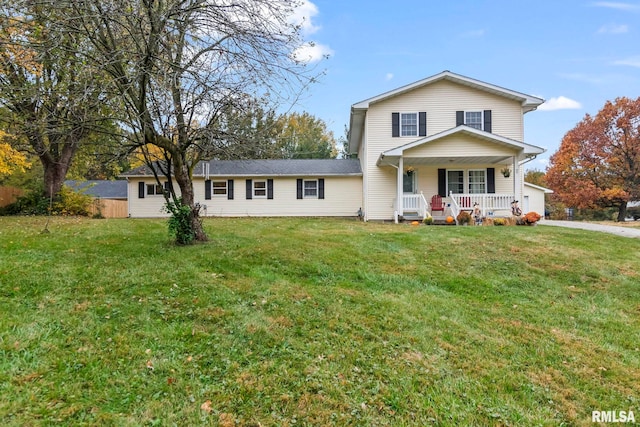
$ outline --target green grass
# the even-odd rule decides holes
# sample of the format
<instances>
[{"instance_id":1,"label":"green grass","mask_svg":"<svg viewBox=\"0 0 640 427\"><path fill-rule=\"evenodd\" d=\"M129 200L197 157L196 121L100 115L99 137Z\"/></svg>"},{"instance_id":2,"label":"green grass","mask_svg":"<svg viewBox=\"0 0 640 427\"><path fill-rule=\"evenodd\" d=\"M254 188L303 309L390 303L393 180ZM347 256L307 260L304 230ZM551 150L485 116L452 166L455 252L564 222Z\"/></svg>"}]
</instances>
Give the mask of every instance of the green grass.
<instances>
[{"instance_id":1,"label":"green grass","mask_svg":"<svg viewBox=\"0 0 640 427\"><path fill-rule=\"evenodd\" d=\"M54 218L43 235L45 218L0 218L0 425L240 425L251 426L352 425L404 426L415 425L591 425L591 410L632 410L640 419L640 240L554 227L420 227L317 219L205 219L210 243L178 248L170 244L165 220L99 220Z\"/></svg>"}]
</instances>

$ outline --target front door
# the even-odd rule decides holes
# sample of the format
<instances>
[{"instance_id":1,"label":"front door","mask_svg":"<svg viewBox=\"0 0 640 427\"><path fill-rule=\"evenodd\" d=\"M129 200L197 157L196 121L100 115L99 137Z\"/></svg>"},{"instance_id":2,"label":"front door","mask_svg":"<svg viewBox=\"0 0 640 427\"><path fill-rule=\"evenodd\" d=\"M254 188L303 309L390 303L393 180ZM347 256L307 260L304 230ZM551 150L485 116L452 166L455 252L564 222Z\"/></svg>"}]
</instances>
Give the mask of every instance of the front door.
<instances>
[{"instance_id":1,"label":"front door","mask_svg":"<svg viewBox=\"0 0 640 427\"><path fill-rule=\"evenodd\" d=\"M453 193L458 194L464 193L464 171L460 170L447 170L447 194Z\"/></svg>"},{"instance_id":2,"label":"front door","mask_svg":"<svg viewBox=\"0 0 640 427\"><path fill-rule=\"evenodd\" d=\"M405 172L403 175L403 193L408 194L414 194L417 192L416 189L416 174L415 170L410 172Z\"/></svg>"}]
</instances>

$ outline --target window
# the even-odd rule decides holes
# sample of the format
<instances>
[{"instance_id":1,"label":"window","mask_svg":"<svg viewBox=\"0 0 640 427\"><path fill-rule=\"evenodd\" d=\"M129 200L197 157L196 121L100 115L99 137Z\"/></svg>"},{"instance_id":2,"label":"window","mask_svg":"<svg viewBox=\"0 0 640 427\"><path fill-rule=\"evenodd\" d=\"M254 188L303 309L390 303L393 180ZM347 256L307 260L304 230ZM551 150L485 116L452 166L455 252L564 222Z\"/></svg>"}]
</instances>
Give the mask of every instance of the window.
<instances>
[{"instance_id":1,"label":"window","mask_svg":"<svg viewBox=\"0 0 640 427\"><path fill-rule=\"evenodd\" d=\"M480 111L471 111L469 112L465 112L465 123L467 126L475 128L481 130L483 129L483 113Z\"/></svg>"},{"instance_id":2,"label":"window","mask_svg":"<svg viewBox=\"0 0 640 427\"><path fill-rule=\"evenodd\" d=\"M318 181L316 180L304 180L304 198L317 198L318 196Z\"/></svg>"},{"instance_id":3,"label":"window","mask_svg":"<svg viewBox=\"0 0 640 427\"><path fill-rule=\"evenodd\" d=\"M486 193L486 170L469 170L469 193L474 194L481 194Z\"/></svg>"},{"instance_id":4,"label":"window","mask_svg":"<svg viewBox=\"0 0 640 427\"><path fill-rule=\"evenodd\" d=\"M263 180L255 180L257 181L253 181L253 197L256 198L266 198L267 196L267 181Z\"/></svg>"},{"instance_id":5,"label":"window","mask_svg":"<svg viewBox=\"0 0 640 427\"><path fill-rule=\"evenodd\" d=\"M227 181L212 181L212 192L213 196L226 196L227 194Z\"/></svg>"},{"instance_id":6,"label":"window","mask_svg":"<svg viewBox=\"0 0 640 427\"><path fill-rule=\"evenodd\" d=\"M401 125L401 136L418 136L418 118L417 113L400 113Z\"/></svg>"},{"instance_id":7,"label":"window","mask_svg":"<svg viewBox=\"0 0 640 427\"><path fill-rule=\"evenodd\" d=\"M148 184L146 185L147 191L147 195L163 195L164 193L164 189L162 185L156 184Z\"/></svg>"}]
</instances>

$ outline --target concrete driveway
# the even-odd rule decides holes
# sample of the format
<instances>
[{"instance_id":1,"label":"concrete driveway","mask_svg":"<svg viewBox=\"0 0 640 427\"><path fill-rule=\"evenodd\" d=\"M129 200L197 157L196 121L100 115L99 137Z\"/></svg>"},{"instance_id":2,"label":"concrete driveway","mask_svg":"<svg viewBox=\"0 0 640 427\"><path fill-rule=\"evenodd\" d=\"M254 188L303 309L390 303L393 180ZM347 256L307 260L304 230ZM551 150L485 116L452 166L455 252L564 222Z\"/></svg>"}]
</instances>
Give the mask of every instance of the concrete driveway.
<instances>
[{"instance_id":1,"label":"concrete driveway","mask_svg":"<svg viewBox=\"0 0 640 427\"><path fill-rule=\"evenodd\" d=\"M540 222L540 225L558 226L571 228L575 228L594 231L604 232L630 238L640 238L640 227L626 227L610 225L606 225L576 221L545 220Z\"/></svg>"}]
</instances>

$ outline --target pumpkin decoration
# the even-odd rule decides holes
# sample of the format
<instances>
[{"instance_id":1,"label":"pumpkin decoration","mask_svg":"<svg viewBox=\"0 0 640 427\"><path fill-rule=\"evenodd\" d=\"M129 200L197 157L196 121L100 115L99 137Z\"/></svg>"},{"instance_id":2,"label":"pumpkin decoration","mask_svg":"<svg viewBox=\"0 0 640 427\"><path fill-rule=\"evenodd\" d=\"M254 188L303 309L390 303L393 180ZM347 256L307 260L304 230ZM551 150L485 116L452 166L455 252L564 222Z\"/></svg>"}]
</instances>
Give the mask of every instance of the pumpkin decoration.
<instances>
[{"instance_id":1,"label":"pumpkin decoration","mask_svg":"<svg viewBox=\"0 0 640 427\"><path fill-rule=\"evenodd\" d=\"M451 216L447 216L446 221L446 223L451 224L454 222L454 218Z\"/></svg>"}]
</instances>

